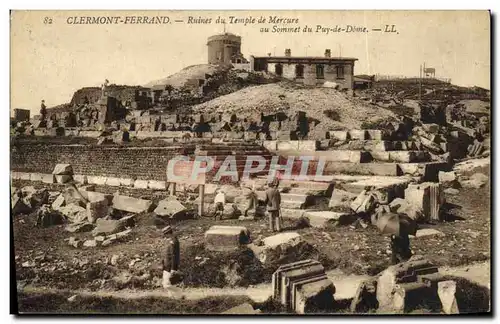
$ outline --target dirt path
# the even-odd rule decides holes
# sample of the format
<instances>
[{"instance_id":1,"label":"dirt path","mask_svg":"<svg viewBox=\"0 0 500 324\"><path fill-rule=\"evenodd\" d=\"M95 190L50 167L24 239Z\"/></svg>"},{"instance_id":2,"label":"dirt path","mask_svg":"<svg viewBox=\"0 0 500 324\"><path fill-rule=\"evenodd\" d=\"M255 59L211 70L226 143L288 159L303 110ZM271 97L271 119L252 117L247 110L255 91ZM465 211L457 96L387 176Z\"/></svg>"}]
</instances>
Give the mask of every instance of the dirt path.
<instances>
[{"instance_id":1,"label":"dirt path","mask_svg":"<svg viewBox=\"0 0 500 324\"><path fill-rule=\"evenodd\" d=\"M134 290L106 291L107 290L96 291L80 290L68 291L72 294L87 296L114 297L114 298L137 299L148 297L165 297L179 299L185 298L193 300L216 296L247 296L256 302L263 302L269 298L272 294L272 289L271 284L261 284L247 288L238 287L234 288L185 288L173 287L167 290L162 289L150 290L146 291ZM445 275L451 275L465 278L490 289L490 261L478 263L472 265L452 268L448 267L439 268L439 272ZM353 297L359 284L370 276L346 275L337 270L332 270L327 273L328 277L334 282L336 289L335 300L348 299ZM25 286L22 291L27 292L69 292L66 291L29 286Z\"/></svg>"}]
</instances>

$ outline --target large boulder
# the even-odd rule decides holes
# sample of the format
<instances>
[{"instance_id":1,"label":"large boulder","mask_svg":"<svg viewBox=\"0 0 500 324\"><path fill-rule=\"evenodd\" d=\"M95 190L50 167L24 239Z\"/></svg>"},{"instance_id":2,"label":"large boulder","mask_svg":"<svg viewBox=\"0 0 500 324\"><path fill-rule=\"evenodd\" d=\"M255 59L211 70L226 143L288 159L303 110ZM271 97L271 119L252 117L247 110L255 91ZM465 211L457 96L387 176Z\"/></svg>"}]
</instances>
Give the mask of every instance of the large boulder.
<instances>
[{"instance_id":1,"label":"large boulder","mask_svg":"<svg viewBox=\"0 0 500 324\"><path fill-rule=\"evenodd\" d=\"M54 175L73 175L73 170L71 165L69 164L57 164L54 169L52 173Z\"/></svg>"},{"instance_id":2,"label":"large boulder","mask_svg":"<svg viewBox=\"0 0 500 324\"><path fill-rule=\"evenodd\" d=\"M108 220L100 218L96 220L96 226L92 232L92 236L107 235L114 234L125 230L126 226L125 222L118 220Z\"/></svg>"},{"instance_id":3,"label":"large boulder","mask_svg":"<svg viewBox=\"0 0 500 324\"><path fill-rule=\"evenodd\" d=\"M459 187L459 185L456 173L453 171L447 172L443 171L439 171L438 175L439 183L446 187L451 187L455 188Z\"/></svg>"},{"instance_id":4,"label":"large boulder","mask_svg":"<svg viewBox=\"0 0 500 324\"><path fill-rule=\"evenodd\" d=\"M404 283L417 283L422 281L422 276L434 275L438 274L438 268L428 261L419 256L414 256L408 261L390 266L385 270L381 272L377 279L377 283L376 294L380 309L384 311L393 311L395 306L395 292L400 285Z\"/></svg>"},{"instance_id":5,"label":"large boulder","mask_svg":"<svg viewBox=\"0 0 500 324\"><path fill-rule=\"evenodd\" d=\"M89 201L86 205L87 216L88 222L93 223L99 218L102 218L108 215L109 203L107 199L106 198L102 198L102 199L95 201Z\"/></svg>"},{"instance_id":6,"label":"large boulder","mask_svg":"<svg viewBox=\"0 0 500 324\"><path fill-rule=\"evenodd\" d=\"M251 245L251 248L262 264L271 264L279 261L280 263L289 262L300 259L303 254L310 251L314 248L307 242L296 232L287 232L281 233L266 238L262 240L262 246Z\"/></svg>"},{"instance_id":7,"label":"large boulder","mask_svg":"<svg viewBox=\"0 0 500 324\"><path fill-rule=\"evenodd\" d=\"M472 188L477 189L482 187L489 182L489 177L481 173L474 173L473 175L469 177L469 179L460 181L460 185L465 188Z\"/></svg>"},{"instance_id":8,"label":"large boulder","mask_svg":"<svg viewBox=\"0 0 500 324\"><path fill-rule=\"evenodd\" d=\"M49 227L55 225L63 224L64 223L64 219L62 215L62 214L57 211L52 210L48 205L42 205L37 211L37 220L36 225L39 227L44 227L42 228Z\"/></svg>"},{"instance_id":9,"label":"large boulder","mask_svg":"<svg viewBox=\"0 0 500 324\"><path fill-rule=\"evenodd\" d=\"M400 198L396 198L389 204L390 212L395 213L401 214L405 214L411 218L418 222L425 220L424 213L421 207L411 203L404 199Z\"/></svg>"},{"instance_id":10,"label":"large boulder","mask_svg":"<svg viewBox=\"0 0 500 324\"><path fill-rule=\"evenodd\" d=\"M205 234L205 248L209 250L216 251L231 251L239 249L242 246L250 242L250 234L246 227L240 226L212 226Z\"/></svg>"},{"instance_id":11,"label":"large boulder","mask_svg":"<svg viewBox=\"0 0 500 324\"><path fill-rule=\"evenodd\" d=\"M456 296L457 288L456 281L451 280L447 281L442 281L438 283L438 295L442 305L442 309L444 313L449 315L452 314L459 314L459 310Z\"/></svg>"},{"instance_id":12,"label":"large boulder","mask_svg":"<svg viewBox=\"0 0 500 324\"><path fill-rule=\"evenodd\" d=\"M11 199L11 207L12 213L13 215L22 214L27 214L31 212L32 208L26 205L21 197L20 197L16 195Z\"/></svg>"},{"instance_id":13,"label":"large boulder","mask_svg":"<svg viewBox=\"0 0 500 324\"><path fill-rule=\"evenodd\" d=\"M351 193L350 192L339 189L333 189L331 198L329 202L329 207L332 208L342 207L343 208L349 208L350 206L351 201L356 198L356 195Z\"/></svg>"},{"instance_id":14,"label":"large boulder","mask_svg":"<svg viewBox=\"0 0 500 324\"><path fill-rule=\"evenodd\" d=\"M176 199L172 198L168 198L159 202L157 207L155 208L154 213L159 216L171 218L176 219L182 218L186 214L187 208L183 205Z\"/></svg>"},{"instance_id":15,"label":"large boulder","mask_svg":"<svg viewBox=\"0 0 500 324\"><path fill-rule=\"evenodd\" d=\"M255 310L252 305L248 303L245 303L231 308L221 313L222 314L223 314L244 315L249 314L251 315L260 313L261 311L259 310Z\"/></svg>"},{"instance_id":16,"label":"large boulder","mask_svg":"<svg viewBox=\"0 0 500 324\"><path fill-rule=\"evenodd\" d=\"M151 211L154 207L153 202L149 200L141 199L120 195L113 195L112 206L115 209L128 212L135 213L141 213Z\"/></svg>"},{"instance_id":17,"label":"large boulder","mask_svg":"<svg viewBox=\"0 0 500 324\"><path fill-rule=\"evenodd\" d=\"M94 227L94 225L90 223L86 222L82 222L80 223L72 223L68 224L65 228L66 231L73 233L82 232L86 232L91 231Z\"/></svg>"},{"instance_id":18,"label":"large boulder","mask_svg":"<svg viewBox=\"0 0 500 324\"><path fill-rule=\"evenodd\" d=\"M87 199L79 189L73 184L68 184L62 194L64 198L66 205L73 204L83 207L86 207Z\"/></svg>"},{"instance_id":19,"label":"large boulder","mask_svg":"<svg viewBox=\"0 0 500 324\"><path fill-rule=\"evenodd\" d=\"M58 210L65 205L65 199L63 194L59 194L55 200L53 201L51 205L52 209L57 210Z\"/></svg>"},{"instance_id":20,"label":"large boulder","mask_svg":"<svg viewBox=\"0 0 500 324\"><path fill-rule=\"evenodd\" d=\"M378 303L376 294L377 286L377 279L370 279L364 281L360 283L354 297L351 302L350 309L351 313L368 313L370 310L378 308Z\"/></svg>"},{"instance_id":21,"label":"large boulder","mask_svg":"<svg viewBox=\"0 0 500 324\"><path fill-rule=\"evenodd\" d=\"M351 204L350 206L352 210L356 213L370 213L374 210L375 206L376 201L377 203L377 198L373 193L366 190L363 190L355 199Z\"/></svg>"},{"instance_id":22,"label":"large boulder","mask_svg":"<svg viewBox=\"0 0 500 324\"><path fill-rule=\"evenodd\" d=\"M29 207L33 209L48 203L49 197L49 193L47 189L46 188L40 189L38 190L31 186L26 186L21 189L21 190L23 197L23 202Z\"/></svg>"},{"instance_id":23,"label":"large boulder","mask_svg":"<svg viewBox=\"0 0 500 324\"><path fill-rule=\"evenodd\" d=\"M87 213L86 209L74 203L69 203L71 204L67 204L64 206L59 208L58 211L62 213L68 220L69 222L74 223L79 223L83 222L87 220Z\"/></svg>"}]
</instances>

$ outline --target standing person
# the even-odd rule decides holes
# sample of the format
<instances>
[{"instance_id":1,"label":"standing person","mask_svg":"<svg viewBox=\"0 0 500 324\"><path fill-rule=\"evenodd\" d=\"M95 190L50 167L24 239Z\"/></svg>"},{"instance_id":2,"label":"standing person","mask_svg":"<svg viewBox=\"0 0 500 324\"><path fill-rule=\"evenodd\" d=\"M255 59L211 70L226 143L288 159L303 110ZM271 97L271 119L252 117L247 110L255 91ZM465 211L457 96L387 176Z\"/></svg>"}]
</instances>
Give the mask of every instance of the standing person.
<instances>
[{"instance_id":1,"label":"standing person","mask_svg":"<svg viewBox=\"0 0 500 324\"><path fill-rule=\"evenodd\" d=\"M399 234L401 235L391 235L391 241L392 259L391 257L392 264L395 264L409 260L411 258L412 254L410 247L410 242L408 234L404 233Z\"/></svg>"},{"instance_id":2,"label":"standing person","mask_svg":"<svg viewBox=\"0 0 500 324\"><path fill-rule=\"evenodd\" d=\"M41 107L40 111L41 119L42 121L46 119L47 110L46 107L45 102L43 99L41 102Z\"/></svg>"},{"instance_id":3,"label":"standing person","mask_svg":"<svg viewBox=\"0 0 500 324\"><path fill-rule=\"evenodd\" d=\"M163 267L163 278L162 283L164 288L172 287L171 279L172 275L179 270L180 256L180 246L179 241L177 237L173 232L171 226L167 226L161 230L166 238L166 248L164 258L162 263Z\"/></svg>"},{"instance_id":4,"label":"standing person","mask_svg":"<svg viewBox=\"0 0 500 324\"><path fill-rule=\"evenodd\" d=\"M222 218L226 201L226 197L224 191L221 189L219 189L216 194L215 198L214 199L215 209L214 220L217 220L218 215L219 216L219 220L222 220Z\"/></svg>"},{"instance_id":5,"label":"standing person","mask_svg":"<svg viewBox=\"0 0 500 324\"><path fill-rule=\"evenodd\" d=\"M258 200L256 189L255 175L250 175L250 181L246 186L250 191L247 196L248 205L244 212L244 216L247 217L248 213L249 210L254 209L254 216L257 214Z\"/></svg>"},{"instance_id":6,"label":"standing person","mask_svg":"<svg viewBox=\"0 0 500 324\"><path fill-rule=\"evenodd\" d=\"M266 191L266 197L265 201L267 209L269 216L269 220L270 230L273 232L278 231L276 232L281 232L281 222L280 213L281 197L280 193L278 189L278 181L274 181L268 184L269 188Z\"/></svg>"}]
</instances>

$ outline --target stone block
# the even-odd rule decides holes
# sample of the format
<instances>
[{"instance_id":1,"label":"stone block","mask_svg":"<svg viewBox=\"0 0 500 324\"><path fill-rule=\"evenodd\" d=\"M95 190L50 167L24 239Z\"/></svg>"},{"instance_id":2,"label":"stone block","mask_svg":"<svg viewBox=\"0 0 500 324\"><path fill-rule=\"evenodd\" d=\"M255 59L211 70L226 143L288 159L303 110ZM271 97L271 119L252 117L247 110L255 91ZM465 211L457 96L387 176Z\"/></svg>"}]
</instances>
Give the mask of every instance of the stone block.
<instances>
[{"instance_id":1,"label":"stone block","mask_svg":"<svg viewBox=\"0 0 500 324\"><path fill-rule=\"evenodd\" d=\"M263 141L263 147L269 151L273 152L277 151L277 141L273 140L274 141Z\"/></svg>"},{"instance_id":2,"label":"stone block","mask_svg":"<svg viewBox=\"0 0 500 324\"><path fill-rule=\"evenodd\" d=\"M332 283L327 277L322 264L315 260L302 260L280 266L272 275L273 299L281 303L286 308L301 314L308 313L312 311L319 311L323 309L327 310L332 308L333 304L333 296L335 292L335 288Z\"/></svg>"},{"instance_id":3,"label":"stone block","mask_svg":"<svg viewBox=\"0 0 500 324\"><path fill-rule=\"evenodd\" d=\"M64 195L60 194L52 203L51 205L52 209L57 210L62 207L65 203L65 200Z\"/></svg>"},{"instance_id":4,"label":"stone block","mask_svg":"<svg viewBox=\"0 0 500 324\"><path fill-rule=\"evenodd\" d=\"M139 199L131 197L120 195L114 195L112 201L112 207L116 209L132 213L141 213L151 211L154 207L152 201L143 199Z\"/></svg>"},{"instance_id":5,"label":"stone block","mask_svg":"<svg viewBox=\"0 0 500 324\"><path fill-rule=\"evenodd\" d=\"M274 262L283 258L292 259L297 256L297 254L309 245L297 232L286 232L285 233L281 233L268 237L263 240L263 246L255 247L254 252L262 264Z\"/></svg>"},{"instance_id":6,"label":"stone block","mask_svg":"<svg viewBox=\"0 0 500 324\"><path fill-rule=\"evenodd\" d=\"M92 231L92 235L94 236L107 235L105 236L115 234L124 230L126 224L123 222L119 220L112 220L114 219L109 220L98 218L96 221L96 226Z\"/></svg>"},{"instance_id":7,"label":"stone block","mask_svg":"<svg viewBox=\"0 0 500 324\"><path fill-rule=\"evenodd\" d=\"M99 218L103 218L108 215L109 203L108 199L103 198L103 199L97 201L89 202L86 205L87 215L87 219L89 223L93 223Z\"/></svg>"},{"instance_id":8,"label":"stone block","mask_svg":"<svg viewBox=\"0 0 500 324\"><path fill-rule=\"evenodd\" d=\"M318 278L309 278L293 283L292 286L295 291L295 312L299 314L315 313L315 312L323 310L329 310L333 308L334 302L335 287L332 281L325 276L321 276Z\"/></svg>"},{"instance_id":9,"label":"stone block","mask_svg":"<svg viewBox=\"0 0 500 324\"><path fill-rule=\"evenodd\" d=\"M459 310L456 297L456 293L457 289L456 285L456 281L451 280L447 281L442 281L438 283L438 295L442 305L442 309L444 313L449 315L452 314L459 314Z\"/></svg>"},{"instance_id":10,"label":"stone block","mask_svg":"<svg viewBox=\"0 0 500 324\"><path fill-rule=\"evenodd\" d=\"M389 153L389 157L390 161L405 163L423 162L427 162L430 161L430 156L428 152L424 151L390 151Z\"/></svg>"},{"instance_id":11,"label":"stone block","mask_svg":"<svg viewBox=\"0 0 500 324\"><path fill-rule=\"evenodd\" d=\"M96 202L105 199L110 203L112 202L113 196L114 195L102 193L101 192L89 191L80 190L81 194L90 202Z\"/></svg>"},{"instance_id":12,"label":"stone block","mask_svg":"<svg viewBox=\"0 0 500 324\"><path fill-rule=\"evenodd\" d=\"M284 141L281 140L277 141L277 150L280 151L295 151L299 149L299 141Z\"/></svg>"},{"instance_id":13,"label":"stone block","mask_svg":"<svg viewBox=\"0 0 500 324\"><path fill-rule=\"evenodd\" d=\"M257 135L259 135L255 132L244 132L244 139L247 141L253 141L257 139Z\"/></svg>"},{"instance_id":14,"label":"stone block","mask_svg":"<svg viewBox=\"0 0 500 324\"><path fill-rule=\"evenodd\" d=\"M354 219L350 213L339 212L327 211L305 211L304 216L308 219L310 227L319 227L321 228L330 225L336 226L337 225L343 225L351 223Z\"/></svg>"},{"instance_id":15,"label":"stone block","mask_svg":"<svg viewBox=\"0 0 500 324\"><path fill-rule=\"evenodd\" d=\"M301 151L316 151L319 145L318 141L308 140L299 140L298 143L298 150Z\"/></svg>"},{"instance_id":16,"label":"stone block","mask_svg":"<svg viewBox=\"0 0 500 324\"><path fill-rule=\"evenodd\" d=\"M154 211L155 214L159 216L172 218L174 219L178 219L183 217L187 210L186 207L181 204L178 200L172 198L168 198L159 202L158 205Z\"/></svg>"},{"instance_id":17,"label":"stone block","mask_svg":"<svg viewBox=\"0 0 500 324\"><path fill-rule=\"evenodd\" d=\"M473 175L469 177L470 178L465 180L459 179L459 181L460 185L465 188L472 188L477 189L482 187L489 182L489 177L481 173L474 173Z\"/></svg>"},{"instance_id":18,"label":"stone block","mask_svg":"<svg viewBox=\"0 0 500 324\"><path fill-rule=\"evenodd\" d=\"M62 213L71 223L81 223L86 221L87 219L87 214L86 209L74 203L69 203L71 204L67 204L64 206L59 208L58 211Z\"/></svg>"},{"instance_id":19,"label":"stone block","mask_svg":"<svg viewBox=\"0 0 500 324\"><path fill-rule=\"evenodd\" d=\"M85 175L73 175L73 178L75 182L82 184L86 184L88 183L87 176Z\"/></svg>"},{"instance_id":20,"label":"stone block","mask_svg":"<svg viewBox=\"0 0 500 324\"><path fill-rule=\"evenodd\" d=\"M24 203L23 199L22 198L18 196L14 196L11 201L11 207L12 215L22 214L26 214L32 212L32 208Z\"/></svg>"},{"instance_id":21,"label":"stone block","mask_svg":"<svg viewBox=\"0 0 500 324\"><path fill-rule=\"evenodd\" d=\"M453 171L447 172L443 171L439 171L438 175L439 183L447 187L454 187L458 185L457 176L455 172Z\"/></svg>"},{"instance_id":22,"label":"stone block","mask_svg":"<svg viewBox=\"0 0 500 324\"><path fill-rule=\"evenodd\" d=\"M366 139L371 140L384 140L388 138L388 133L382 130L366 130Z\"/></svg>"},{"instance_id":23,"label":"stone block","mask_svg":"<svg viewBox=\"0 0 500 324\"><path fill-rule=\"evenodd\" d=\"M56 182L60 184L68 183L68 182L72 181L72 176L70 175L55 175Z\"/></svg>"},{"instance_id":24,"label":"stone block","mask_svg":"<svg viewBox=\"0 0 500 324\"><path fill-rule=\"evenodd\" d=\"M349 133L349 137L352 139L364 140L367 139L367 134L366 130L350 130Z\"/></svg>"},{"instance_id":25,"label":"stone block","mask_svg":"<svg viewBox=\"0 0 500 324\"><path fill-rule=\"evenodd\" d=\"M159 190L166 190L166 183L165 181L149 180L147 186L148 189Z\"/></svg>"},{"instance_id":26,"label":"stone block","mask_svg":"<svg viewBox=\"0 0 500 324\"><path fill-rule=\"evenodd\" d=\"M30 181L32 181L41 182L43 177L43 174L39 173L30 173Z\"/></svg>"},{"instance_id":27,"label":"stone block","mask_svg":"<svg viewBox=\"0 0 500 324\"><path fill-rule=\"evenodd\" d=\"M328 132L330 140L331 139L335 139L337 140L344 141L350 139L349 133L346 131L330 131Z\"/></svg>"},{"instance_id":28,"label":"stone block","mask_svg":"<svg viewBox=\"0 0 500 324\"><path fill-rule=\"evenodd\" d=\"M148 189L148 180L135 180L134 183L134 188L144 189Z\"/></svg>"},{"instance_id":29,"label":"stone block","mask_svg":"<svg viewBox=\"0 0 500 324\"><path fill-rule=\"evenodd\" d=\"M57 164L54 169L52 173L52 174L57 175L71 175L73 174L73 170L71 164Z\"/></svg>"},{"instance_id":30,"label":"stone block","mask_svg":"<svg viewBox=\"0 0 500 324\"><path fill-rule=\"evenodd\" d=\"M432 123L424 123L423 122L422 127L426 132L433 134L437 134L439 132L440 126L436 124Z\"/></svg>"},{"instance_id":31,"label":"stone block","mask_svg":"<svg viewBox=\"0 0 500 324\"><path fill-rule=\"evenodd\" d=\"M377 280L375 279L369 279L361 282L351 302L350 309L351 313L367 313L371 310L378 308L378 304L376 296Z\"/></svg>"},{"instance_id":32,"label":"stone block","mask_svg":"<svg viewBox=\"0 0 500 324\"><path fill-rule=\"evenodd\" d=\"M107 184L106 183L107 178L102 176L87 176L87 180L88 184L103 185Z\"/></svg>"},{"instance_id":33,"label":"stone block","mask_svg":"<svg viewBox=\"0 0 500 324\"><path fill-rule=\"evenodd\" d=\"M329 202L329 206L330 208L341 207L349 207L352 200L356 198L356 195L346 191L339 189L334 189L330 200Z\"/></svg>"},{"instance_id":34,"label":"stone block","mask_svg":"<svg viewBox=\"0 0 500 324\"><path fill-rule=\"evenodd\" d=\"M117 186L117 187L121 185L121 181L120 178L112 177L107 177L106 180L105 185L108 186Z\"/></svg>"},{"instance_id":35,"label":"stone block","mask_svg":"<svg viewBox=\"0 0 500 324\"><path fill-rule=\"evenodd\" d=\"M421 209L426 220L432 220L437 221L441 220L440 215L440 211L441 207L444 203L444 196L441 185L439 184L428 182L418 184L411 184L405 189L404 196L405 200L411 204Z\"/></svg>"},{"instance_id":36,"label":"stone block","mask_svg":"<svg viewBox=\"0 0 500 324\"><path fill-rule=\"evenodd\" d=\"M417 238L421 237L434 236L438 236L442 237L446 235L442 232L435 229L430 228L426 228L424 229L418 229L415 236ZM411 235L410 237L412 237Z\"/></svg>"},{"instance_id":37,"label":"stone block","mask_svg":"<svg viewBox=\"0 0 500 324\"><path fill-rule=\"evenodd\" d=\"M52 184L56 182L55 176L52 174L46 174L42 175L42 181L43 183Z\"/></svg>"},{"instance_id":38,"label":"stone block","mask_svg":"<svg viewBox=\"0 0 500 324\"><path fill-rule=\"evenodd\" d=\"M259 314L261 310L255 310L252 305L248 303L244 303L244 304L239 305L229 309L221 313L222 314L242 315L253 314Z\"/></svg>"},{"instance_id":39,"label":"stone block","mask_svg":"<svg viewBox=\"0 0 500 324\"><path fill-rule=\"evenodd\" d=\"M370 153L373 159L379 161L390 161L390 152L388 151L371 151Z\"/></svg>"},{"instance_id":40,"label":"stone block","mask_svg":"<svg viewBox=\"0 0 500 324\"><path fill-rule=\"evenodd\" d=\"M394 309L394 292L399 284L404 283L414 283L420 281L420 276L425 275L434 274L438 273L438 268L428 261L424 259L419 259L415 257L408 261L390 266L385 270L381 272L377 279L377 291L376 289L377 300L379 304L379 309Z\"/></svg>"},{"instance_id":41,"label":"stone block","mask_svg":"<svg viewBox=\"0 0 500 324\"><path fill-rule=\"evenodd\" d=\"M209 230L205 232L205 248L212 251L230 251L239 249L243 245L250 243L250 234L246 227L238 226L212 226Z\"/></svg>"}]
</instances>

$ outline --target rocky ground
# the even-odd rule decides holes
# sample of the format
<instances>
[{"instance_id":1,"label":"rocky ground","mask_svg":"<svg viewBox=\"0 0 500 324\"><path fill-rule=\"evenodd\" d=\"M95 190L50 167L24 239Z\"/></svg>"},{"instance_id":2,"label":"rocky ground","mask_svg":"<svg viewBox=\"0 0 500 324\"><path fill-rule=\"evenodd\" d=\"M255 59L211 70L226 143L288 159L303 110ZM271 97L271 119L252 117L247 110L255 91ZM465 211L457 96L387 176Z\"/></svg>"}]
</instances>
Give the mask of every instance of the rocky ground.
<instances>
[{"instance_id":1,"label":"rocky ground","mask_svg":"<svg viewBox=\"0 0 500 324\"><path fill-rule=\"evenodd\" d=\"M136 222L130 234L121 241L108 246L73 248L66 240L71 236L83 239L92 237L90 233L70 233L64 230L65 224L41 229L35 227L36 218L33 214L16 216L13 221L16 276L19 286L29 285L50 288L79 289L107 289L114 290L128 288L153 289L160 287L161 270L159 266L163 247L163 239L159 230L163 225L151 214L136 215ZM432 225L428 224L421 227L439 231L433 235L413 238L411 244L414 253L423 255L438 266L457 266L490 259L490 183L479 189L460 189L457 194L447 194L448 222ZM181 264L185 277L183 285L187 287L197 287L250 286L270 281L271 275L281 262L263 265L255 259L250 249L227 253L208 252L204 248L204 232L215 223L210 217L180 221L173 225L181 241ZM312 258L320 260L327 270L340 269L344 274L373 275L389 266L389 240L371 226L364 228L361 223L324 229L303 227L300 220L286 219L286 231L297 231L311 245L297 252L296 258ZM248 228L254 241L271 235L265 220L243 221L234 219L218 221L220 225L242 225ZM467 172L481 172L489 176L489 166L483 166Z\"/></svg>"},{"instance_id":2,"label":"rocky ground","mask_svg":"<svg viewBox=\"0 0 500 324\"><path fill-rule=\"evenodd\" d=\"M388 121L395 116L391 111L368 103L360 99L350 97L346 94L330 88L311 88L303 87L287 82L254 86L246 88L192 107L194 112L218 112L243 114L258 119L260 113L269 114L284 111L291 114L297 111L307 111L308 116L321 122L308 134L312 138L322 138L327 130L342 129L359 129L364 121L384 120ZM335 112L329 114L325 111ZM321 137L315 136L316 132Z\"/></svg>"}]
</instances>

